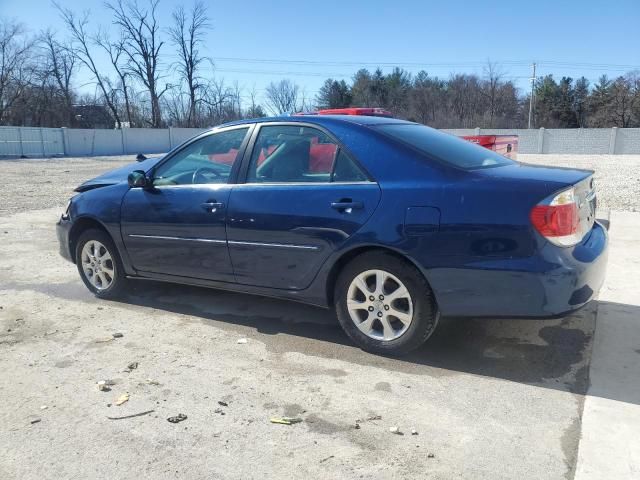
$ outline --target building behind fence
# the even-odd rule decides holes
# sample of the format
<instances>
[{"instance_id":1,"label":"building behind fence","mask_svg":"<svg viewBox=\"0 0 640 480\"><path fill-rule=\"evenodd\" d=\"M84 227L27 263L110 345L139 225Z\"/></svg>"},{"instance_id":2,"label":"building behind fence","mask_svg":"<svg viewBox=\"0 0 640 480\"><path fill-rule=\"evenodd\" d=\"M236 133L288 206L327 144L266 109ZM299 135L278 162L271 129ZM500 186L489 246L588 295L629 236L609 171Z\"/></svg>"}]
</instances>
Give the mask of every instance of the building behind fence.
<instances>
[{"instance_id":1,"label":"building behind fence","mask_svg":"<svg viewBox=\"0 0 640 480\"><path fill-rule=\"evenodd\" d=\"M150 154L166 152L204 130L203 129L185 128L152 129L140 128L125 128L120 130L104 129L79 129L23 127L0 127L0 158L21 158L67 156L101 156L146 153ZM526 154L640 154L640 128L614 128L604 129L465 129L443 130L456 135L519 135L519 153Z\"/></svg>"}]
</instances>

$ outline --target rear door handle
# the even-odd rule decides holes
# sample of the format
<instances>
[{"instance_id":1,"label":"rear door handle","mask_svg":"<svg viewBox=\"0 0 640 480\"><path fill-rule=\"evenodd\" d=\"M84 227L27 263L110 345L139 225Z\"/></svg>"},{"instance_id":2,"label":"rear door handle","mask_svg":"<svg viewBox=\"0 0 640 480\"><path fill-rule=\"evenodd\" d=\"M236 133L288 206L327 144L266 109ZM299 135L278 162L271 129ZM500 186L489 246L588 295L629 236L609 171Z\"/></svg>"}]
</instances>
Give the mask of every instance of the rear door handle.
<instances>
[{"instance_id":1,"label":"rear door handle","mask_svg":"<svg viewBox=\"0 0 640 480\"><path fill-rule=\"evenodd\" d=\"M353 209L362 209L364 206L362 202L358 201L341 201L339 202L332 202L331 205L332 208L345 213L351 213Z\"/></svg>"},{"instance_id":2,"label":"rear door handle","mask_svg":"<svg viewBox=\"0 0 640 480\"><path fill-rule=\"evenodd\" d=\"M218 209L223 207L225 205L224 204L220 202L210 201L211 202L206 202L201 204L201 207L207 211L211 213L215 213Z\"/></svg>"}]
</instances>

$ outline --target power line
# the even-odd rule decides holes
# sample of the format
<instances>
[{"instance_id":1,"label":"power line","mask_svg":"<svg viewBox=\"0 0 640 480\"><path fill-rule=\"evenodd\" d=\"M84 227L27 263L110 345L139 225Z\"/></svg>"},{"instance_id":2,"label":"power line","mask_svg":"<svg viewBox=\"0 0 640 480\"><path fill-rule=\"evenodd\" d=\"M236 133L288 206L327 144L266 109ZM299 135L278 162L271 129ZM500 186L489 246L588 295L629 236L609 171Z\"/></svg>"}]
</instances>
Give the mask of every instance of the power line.
<instances>
[{"instance_id":1,"label":"power line","mask_svg":"<svg viewBox=\"0 0 640 480\"><path fill-rule=\"evenodd\" d=\"M351 66L374 67L416 67L449 68L481 67L486 65L487 61L447 62L405 62L401 61L393 62L369 62L349 60L350 61L329 61L294 59L253 58L237 57L214 57L215 61L225 62L258 64L326 66ZM640 69L640 65L579 62L568 62L553 60L541 60L536 64L570 68L621 70L627 70ZM502 60L494 63L507 66L524 66L529 65L529 61L523 60Z\"/></svg>"}]
</instances>

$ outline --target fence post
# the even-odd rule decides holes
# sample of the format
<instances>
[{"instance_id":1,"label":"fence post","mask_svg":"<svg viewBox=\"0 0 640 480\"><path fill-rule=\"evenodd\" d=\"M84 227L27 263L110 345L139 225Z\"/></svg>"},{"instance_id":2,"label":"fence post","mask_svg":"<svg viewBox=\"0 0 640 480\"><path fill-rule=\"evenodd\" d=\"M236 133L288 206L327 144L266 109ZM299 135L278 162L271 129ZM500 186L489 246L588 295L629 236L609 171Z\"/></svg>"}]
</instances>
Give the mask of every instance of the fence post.
<instances>
[{"instance_id":1,"label":"fence post","mask_svg":"<svg viewBox=\"0 0 640 480\"><path fill-rule=\"evenodd\" d=\"M126 155L125 146L125 138L124 129L121 124L120 126L121 138L121 146L123 156L125 153Z\"/></svg>"},{"instance_id":2,"label":"fence post","mask_svg":"<svg viewBox=\"0 0 640 480\"><path fill-rule=\"evenodd\" d=\"M41 126L39 129L41 145L42 153L43 158L46 157L45 143L44 140L43 129Z\"/></svg>"},{"instance_id":3,"label":"fence post","mask_svg":"<svg viewBox=\"0 0 640 480\"><path fill-rule=\"evenodd\" d=\"M64 156L68 156L67 145L68 142L67 137L67 127L61 127L60 130L61 130L62 138L63 154Z\"/></svg>"},{"instance_id":4,"label":"fence post","mask_svg":"<svg viewBox=\"0 0 640 480\"><path fill-rule=\"evenodd\" d=\"M126 130L127 132L127 128L121 128L121 132L122 144L123 155L124 155L128 154L127 135Z\"/></svg>"},{"instance_id":5,"label":"fence post","mask_svg":"<svg viewBox=\"0 0 640 480\"><path fill-rule=\"evenodd\" d=\"M616 141L617 137L617 127L612 127L611 130L610 137L609 150L609 154L615 154Z\"/></svg>"},{"instance_id":6,"label":"fence post","mask_svg":"<svg viewBox=\"0 0 640 480\"><path fill-rule=\"evenodd\" d=\"M545 129L546 128L542 127L539 129L538 138L538 153L540 154L544 153L544 141Z\"/></svg>"},{"instance_id":7,"label":"fence post","mask_svg":"<svg viewBox=\"0 0 640 480\"><path fill-rule=\"evenodd\" d=\"M173 129L170 125L168 128L169 142L169 150L172 150L173 148Z\"/></svg>"},{"instance_id":8,"label":"fence post","mask_svg":"<svg viewBox=\"0 0 640 480\"><path fill-rule=\"evenodd\" d=\"M20 148L20 156L21 158L25 156L24 154L24 150L22 132L22 127L17 127L18 133L19 142Z\"/></svg>"},{"instance_id":9,"label":"fence post","mask_svg":"<svg viewBox=\"0 0 640 480\"><path fill-rule=\"evenodd\" d=\"M481 131L480 127L476 127L475 130L475 135L478 136L482 134L480 133Z\"/></svg>"}]
</instances>

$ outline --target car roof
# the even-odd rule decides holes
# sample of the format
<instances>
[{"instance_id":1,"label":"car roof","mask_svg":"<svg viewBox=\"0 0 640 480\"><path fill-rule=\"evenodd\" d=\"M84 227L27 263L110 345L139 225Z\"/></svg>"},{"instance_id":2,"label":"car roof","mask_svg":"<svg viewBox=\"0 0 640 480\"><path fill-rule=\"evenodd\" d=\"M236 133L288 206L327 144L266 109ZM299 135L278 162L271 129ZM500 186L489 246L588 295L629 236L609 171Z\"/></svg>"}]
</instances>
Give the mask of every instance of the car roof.
<instances>
[{"instance_id":1,"label":"car roof","mask_svg":"<svg viewBox=\"0 0 640 480\"><path fill-rule=\"evenodd\" d=\"M350 115L293 115L289 116L285 116L267 117L242 120L226 123L218 127L224 127L247 124L255 124L277 122L295 122L315 124L322 126L329 126L336 123L348 123L366 126L373 126L387 124L413 124L413 122L393 118L374 116Z\"/></svg>"}]
</instances>

